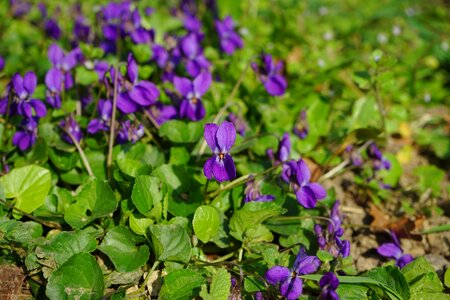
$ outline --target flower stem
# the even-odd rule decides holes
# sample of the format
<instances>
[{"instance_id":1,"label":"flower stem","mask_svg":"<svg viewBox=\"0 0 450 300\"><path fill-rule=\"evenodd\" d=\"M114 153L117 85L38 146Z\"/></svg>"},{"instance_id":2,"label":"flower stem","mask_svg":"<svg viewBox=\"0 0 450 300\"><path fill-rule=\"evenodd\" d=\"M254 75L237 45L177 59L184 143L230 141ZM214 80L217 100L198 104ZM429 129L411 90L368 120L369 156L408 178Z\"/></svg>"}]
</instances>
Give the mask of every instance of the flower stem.
<instances>
[{"instance_id":1,"label":"flower stem","mask_svg":"<svg viewBox=\"0 0 450 300\"><path fill-rule=\"evenodd\" d=\"M108 151L107 162L108 177L110 181L112 178L112 155L114 143L115 135L116 109L117 111L117 99L118 89L117 84L118 78L119 66L117 65L115 72L113 89L113 102L111 120L110 132L109 141Z\"/></svg>"},{"instance_id":2,"label":"flower stem","mask_svg":"<svg viewBox=\"0 0 450 300\"><path fill-rule=\"evenodd\" d=\"M86 156L78 141L76 139L69 131L64 128L63 127L64 132L69 136L80 155L82 161L89 176L94 176L94 175L91 168Z\"/></svg>"}]
</instances>

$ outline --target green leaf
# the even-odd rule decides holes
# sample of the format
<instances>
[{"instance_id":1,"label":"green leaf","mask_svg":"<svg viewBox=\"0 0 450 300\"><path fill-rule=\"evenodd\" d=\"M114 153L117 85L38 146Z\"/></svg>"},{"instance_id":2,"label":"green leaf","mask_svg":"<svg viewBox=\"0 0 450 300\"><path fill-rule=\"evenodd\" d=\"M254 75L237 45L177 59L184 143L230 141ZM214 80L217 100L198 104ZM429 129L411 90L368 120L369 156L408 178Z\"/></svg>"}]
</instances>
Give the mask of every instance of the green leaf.
<instances>
[{"instance_id":1,"label":"green leaf","mask_svg":"<svg viewBox=\"0 0 450 300\"><path fill-rule=\"evenodd\" d=\"M157 260L163 261L165 260L179 262L188 262L190 258L191 245L189 236L183 226L176 224L158 224L156 225L150 225L149 229L151 233L152 244L154 249L155 255Z\"/></svg>"},{"instance_id":2,"label":"green leaf","mask_svg":"<svg viewBox=\"0 0 450 300\"><path fill-rule=\"evenodd\" d=\"M412 299L430 299L438 297L443 297L442 292L444 288L437 274L431 264L423 257L419 257L407 265L402 269L402 274L404 275L410 286L411 296Z\"/></svg>"},{"instance_id":3,"label":"green leaf","mask_svg":"<svg viewBox=\"0 0 450 300\"><path fill-rule=\"evenodd\" d=\"M102 271L94 257L87 253L80 253L74 255L69 259L49 277L48 283L46 289L46 295L51 299L59 300L60 299L100 299L103 295L104 284Z\"/></svg>"},{"instance_id":4,"label":"green leaf","mask_svg":"<svg viewBox=\"0 0 450 300\"><path fill-rule=\"evenodd\" d=\"M43 229L41 224L31 221L23 222L14 220L10 220L6 218L0 218L0 237L4 237L0 239L0 245L5 241L7 243L13 242L29 246L33 245L40 242L39 239L43 233Z\"/></svg>"},{"instance_id":5,"label":"green leaf","mask_svg":"<svg viewBox=\"0 0 450 300\"><path fill-rule=\"evenodd\" d=\"M447 288L450 288L450 268L447 268L446 272L445 270L444 279L444 283Z\"/></svg>"},{"instance_id":6,"label":"green leaf","mask_svg":"<svg viewBox=\"0 0 450 300\"><path fill-rule=\"evenodd\" d=\"M129 218L129 225L131 230L137 234L142 235L146 235L147 229L152 223L153 225L153 220L149 218L141 217L134 215L136 214L131 214Z\"/></svg>"},{"instance_id":7,"label":"green leaf","mask_svg":"<svg viewBox=\"0 0 450 300\"><path fill-rule=\"evenodd\" d=\"M94 251L97 246L96 239L85 230L79 230L72 232L62 232L56 235L50 240L43 245L37 248L36 251L39 257L44 258L47 260L50 260L56 263L56 267L60 266L66 262L69 258L76 254L84 252L88 253Z\"/></svg>"},{"instance_id":8,"label":"green leaf","mask_svg":"<svg viewBox=\"0 0 450 300\"><path fill-rule=\"evenodd\" d=\"M367 295L369 288L363 285L351 284L345 284L341 283L337 289L336 291L341 299L355 300L359 300L370 299Z\"/></svg>"},{"instance_id":9,"label":"green leaf","mask_svg":"<svg viewBox=\"0 0 450 300\"><path fill-rule=\"evenodd\" d=\"M419 177L419 182L418 184L421 191L424 192L428 189L431 189L433 196L440 196L441 183L445 176L445 172L437 167L433 165L426 165L424 166L420 166L414 169L414 175Z\"/></svg>"},{"instance_id":10,"label":"green leaf","mask_svg":"<svg viewBox=\"0 0 450 300\"><path fill-rule=\"evenodd\" d=\"M160 179L156 177L152 176L145 175L141 175L136 177L135 183L133 189L131 197L133 203L141 214L145 215L149 213L152 207L157 203L161 202L164 195L162 189L162 183Z\"/></svg>"},{"instance_id":11,"label":"green leaf","mask_svg":"<svg viewBox=\"0 0 450 300\"><path fill-rule=\"evenodd\" d=\"M208 294L206 285L203 285L200 293L200 297L205 300L227 300L229 296L230 292L231 284L231 276L227 270L223 268L219 268L216 272L212 277L212 282L210 286L210 290Z\"/></svg>"},{"instance_id":12,"label":"green leaf","mask_svg":"<svg viewBox=\"0 0 450 300\"><path fill-rule=\"evenodd\" d=\"M0 178L0 184L3 189L6 198L14 198L14 207L23 211L26 213L31 213L39 207L44 204L47 195L51 187L51 178L50 171L42 167L35 165L31 165L14 169L11 172Z\"/></svg>"},{"instance_id":13,"label":"green leaf","mask_svg":"<svg viewBox=\"0 0 450 300\"><path fill-rule=\"evenodd\" d=\"M373 98L366 98L364 97L359 99L354 103L352 115L350 119L350 129L355 130L353 129L366 128L371 127L376 128L380 127L381 123L381 119L376 102Z\"/></svg>"},{"instance_id":14,"label":"green leaf","mask_svg":"<svg viewBox=\"0 0 450 300\"><path fill-rule=\"evenodd\" d=\"M138 246L146 240L134 234L131 230L124 226L116 226L108 231L102 242L98 248L109 257L118 271L123 272L132 272L144 265L149 258L150 253L147 245Z\"/></svg>"},{"instance_id":15,"label":"green leaf","mask_svg":"<svg viewBox=\"0 0 450 300\"><path fill-rule=\"evenodd\" d=\"M202 123L196 122L188 122L177 120L171 120L161 125L159 132L161 136L166 137L171 141L175 143L192 143L198 141L201 136L203 131L203 127Z\"/></svg>"},{"instance_id":16,"label":"green leaf","mask_svg":"<svg viewBox=\"0 0 450 300\"><path fill-rule=\"evenodd\" d=\"M84 67L77 67L75 71L75 82L81 85L87 86L92 85L98 82L98 73L93 70L89 70Z\"/></svg>"},{"instance_id":17,"label":"green leaf","mask_svg":"<svg viewBox=\"0 0 450 300\"><path fill-rule=\"evenodd\" d=\"M198 238L204 243L206 243L212 239L218 232L220 224L220 220L219 215L217 211L214 207L204 205L197 208L195 212L194 217L192 222L194 231Z\"/></svg>"},{"instance_id":18,"label":"green leaf","mask_svg":"<svg viewBox=\"0 0 450 300\"><path fill-rule=\"evenodd\" d=\"M391 266L383 267L376 268L365 273L364 276L375 280L380 283L384 284L386 286L390 287L397 295L406 300L410 298L410 293L408 283L404 276L397 267Z\"/></svg>"},{"instance_id":19,"label":"green leaf","mask_svg":"<svg viewBox=\"0 0 450 300\"><path fill-rule=\"evenodd\" d=\"M329 262L333 260L334 258L328 251L320 250L318 250L316 256L323 262Z\"/></svg>"},{"instance_id":20,"label":"green leaf","mask_svg":"<svg viewBox=\"0 0 450 300\"><path fill-rule=\"evenodd\" d=\"M173 271L164 277L164 282L159 295L159 299L162 300L190 299L194 298L198 295L200 291L200 287L203 283L204 279L199 273L199 272L187 269L182 269Z\"/></svg>"},{"instance_id":21,"label":"green leaf","mask_svg":"<svg viewBox=\"0 0 450 300\"><path fill-rule=\"evenodd\" d=\"M116 210L118 203L113 192L108 184L100 180L94 178L77 189L77 195L75 198L75 203L72 203L67 209L64 218L66 222L74 228L79 229L85 226L97 218L105 217Z\"/></svg>"}]
</instances>

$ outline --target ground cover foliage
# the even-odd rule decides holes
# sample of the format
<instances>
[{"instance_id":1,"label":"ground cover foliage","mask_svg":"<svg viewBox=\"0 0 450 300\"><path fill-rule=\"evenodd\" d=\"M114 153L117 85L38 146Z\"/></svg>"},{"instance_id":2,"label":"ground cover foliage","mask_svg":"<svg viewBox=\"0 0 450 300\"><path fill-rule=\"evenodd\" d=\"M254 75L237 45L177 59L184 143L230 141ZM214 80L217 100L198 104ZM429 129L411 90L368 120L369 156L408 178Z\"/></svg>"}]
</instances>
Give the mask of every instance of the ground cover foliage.
<instances>
[{"instance_id":1,"label":"ground cover foliage","mask_svg":"<svg viewBox=\"0 0 450 300\"><path fill-rule=\"evenodd\" d=\"M450 159L449 76L450 67L449 10L445 1L230 1L223 0L147 1L51 1L11 0L0 8L0 298L73 299L282 299L450 299L450 221L448 171Z\"/></svg>"}]
</instances>

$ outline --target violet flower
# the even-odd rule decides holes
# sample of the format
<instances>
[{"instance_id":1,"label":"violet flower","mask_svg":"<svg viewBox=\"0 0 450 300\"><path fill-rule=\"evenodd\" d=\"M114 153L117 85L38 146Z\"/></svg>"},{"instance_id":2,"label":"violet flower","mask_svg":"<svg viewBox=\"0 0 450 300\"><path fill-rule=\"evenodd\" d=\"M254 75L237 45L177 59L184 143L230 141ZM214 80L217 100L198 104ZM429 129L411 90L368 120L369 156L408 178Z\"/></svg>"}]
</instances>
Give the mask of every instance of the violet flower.
<instances>
[{"instance_id":1,"label":"violet flower","mask_svg":"<svg viewBox=\"0 0 450 300\"><path fill-rule=\"evenodd\" d=\"M294 133L302 140L306 138L309 132L309 128L307 120L306 110L302 110L298 117L294 127L293 130Z\"/></svg>"},{"instance_id":2,"label":"violet flower","mask_svg":"<svg viewBox=\"0 0 450 300\"><path fill-rule=\"evenodd\" d=\"M57 109L61 107L61 97L60 95L62 91L62 84L64 77L63 73L58 69L54 68L51 68L47 73L45 79L45 83L47 88L46 95L46 99L49 104L54 108L58 108Z\"/></svg>"},{"instance_id":3,"label":"violet flower","mask_svg":"<svg viewBox=\"0 0 450 300\"><path fill-rule=\"evenodd\" d=\"M390 162L384 157L379 149L374 142L368 147L367 152L368 156L372 159L375 171L383 169L390 170L391 166Z\"/></svg>"},{"instance_id":4,"label":"violet flower","mask_svg":"<svg viewBox=\"0 0 450 300\"><path fill-rule=\"evenodd\" d=\"M132 124L130 120L127 120L120 123L119 129L117 133L117 143L122 144L130 142L134 144L135 143L144 135L144 128L142 124L133 123Z\"/></svg>"},{"instance_id":5,"label":"violet flower","mask_svg":"<svg viewBox=\"0 0 450 300\"><path fill-rule=\"evenodd\" d=\"M117 107L121 112L126 114L134 112L141 108L147 107L155 103L160 94L156 85L148 81L138 81L138 66L131 53L128 57L127 71L126 76L122 81L122 92L120 92L117 101ZM112 75L112 80L114 80L113 74Z\"/></svg>"},{"instance_id":6,"label":"violet flower","mask_svg":"<svg viewBox=\"0 0 450 300\"><path fill-rule=\"evenodd\" d=\"M54 19L50 18L49 18L44 21L44 30L47 36L48 36L56 40L58 40L61 36L61 30L58 24Z\"/></svg>"},{"instance_id":7,"label":"violet flower","mask_svg":"<svg viewBox=\"0 0 450 300\"><path fill-rule=\"evenodd\" d=\"M245 196L244 201L245 202L252 202L250 201L259 202L267 202L272 201L276 198L272 195L264 195L261 193L259 184L258 184L253 177L246 183L246 187L244 191Z\"/></svg>"},{"instance_id":8,"label":"violet flower","mask_svg":"<svg viewBox=\"0 0 450 300\"><path fill-rule=\"evenodd\" d=\"M90 134L94 134L100 131L108 131L110 127L110 121L112 113L112 104L111 100L99 100L97 107L99 118L91 120L88 125L87 128L87 132Z\"/></svg>"},{"instance_id":9,"label":"violet flower","mask_svg":"<svg viewBox=\"0 0 450 300\"><path fill-rule=\"evenodd\" d=\"M13 16L19 18L27 14L30 10L32 6L30 2L26 0L10 0L10 5L11 11Z\"/></svg>"},{"instance_id":10,"label":"violet flower","mask_svg":"<svg viewBox=\"0 0 450 300\"><path fill-rule=\"evenodd\" d=\"M4 68L5 64L4 58L1 56L0 57L0 72L2 72Z\"/></svg>"},{"instance_id":11,"label":"violet flower","mask_svg":"<svg viewBox=\"0 0 450 300\"><path fill-rule=\"evenodd\" d=\"M399 241L395 233L391 231L391 237L393 241L393 243L384 243L379 247L377 249L378 254L379 254L385 257L395 259L396 263L396 266L402 268L409 263L414 260L413 256L409 254L404 254Z\"/></svg>"},{"instance_id":12,"label":"violet flower","mask_svg":"<svg viewBox=\"0 0 450 300\"><path fill-rule=\"evenodd\" d=\"M299 298L302 293L303 287L303 281L299 276L316 272L322 262L315 256L308 256L304 248L301 248L291 269L281 266L275 266L271 268L266 272L265 277L268 283L275 286L275 285L280 284L279 286L281 295L285 297L289 300L294 300Z\"/></svg>"},{"instance_id":13,"label":"violet flower","mask_svg":"<svg viewBox=\"0 0 450 300\"><path fill-rule=\"evenodd\" d=\"M73 140L72 139L66 132L70 133L74 139L78 142L83 138L83 134L81 130L79 125L72 115L71 115L65 119L61 120L60 125L64 132L62 135L63 140L70 144L74 144Z\"/></svg>"},{"instance_id":14,"label":"violet flower","mask_svg":"<svg viewBox=\"0 0 450 300\"><path fill-rule=\"evenodd\" d=\"M244 118L240 115L236 115L230 112L227 118L229 121L233 123L236 128L238 133L242 136L244 136L247 129L248 129L248 125Z\"/></svg>"},{"instance_id":15,"label":"violet flower","mask_svg":"<svg viewBox=\"0 0 450 300\"><path fill-rule=\"evenodd\" d=\"M161 102L157 102L148 109L149 114L154 118L158 125L161 125L166 122L173 119L177 118L178 114L177 109L172 105L165 105Z\"/></svg>"},{"instance_id":16,"label":"violet flower","mask_svg":"<svg viewBox=\"0 0 450 300\"><path fill-rule=\"evenodd\" d=\"M198 34L191 32L181 39L180 43L180 47L182 54L187 58L186 69L190 76L194 77L198 76L202 72L208 70L211 64L205 57L202 52L202 50Z\"/></svg>"},{"instance_id":17,"label":"violet flower","mask_svg":"<svg viewBox=\"0 0 450 300\"><path fill-rule=\"evenodd\" d=\"M76 66L77 62L77 57L79 50L73 50L65 55L64 52L57 44L52 44L48 50L48 57L54 68L61 70L64 75L64 86L65 90L70 89L74 85L74 81L70 71L72 69Z\"/></svg>"},{"instance_id":18,"label":"violet flower","mask_svg":"<svg viewBox=\"0 0 450 300\"><path fill-rule=\"evenodd\" d=\"M340 254L342 257L346 257L350 255L350 242L347 240L341 240L344 233L344 229L342 227L342 217L339 210L340 201L336 200L331 210L330 214L330 218L332 222L328 224L328 225L325 231L320 225L316 224L314 227L314 231L318 239L318 244L320 249L328 252L334 257L338 257Z\"/></svg>"},{"instance_id":19,"label":"violet flower","mask_svg":"<svg viewBox=\"0 0 450 300\"><path fill-rule=\"evenodd\" d=\"M174 77L174 85L176 89L181 95L183 98L180 104L179 110L179 114L181 118L185 118L189 119L193 121L198 121L204 118L205 114L205 109L201 100L201 98L207 91L212 82L212 78L211 74L207 72L204 72L200 74L192 81L186 78Z\"/></svg>"},{"instance_id":20,"label":"violet flower","mask_svg":"<svg viewBox=\"0 0 450 300\"><path fill-rule=\"evenodd\" d=\"M340 299L336 291L340 283L339 280L336 275L332 272L328 272L323 275L319 282L320 288L321 288L321 292L318 298L320 300L338 300Z\"/></svg>"},{"instance_id":21,"label":"violet flower","mask_svg":"<svg viewBox=\"0 0 450 300\"><path fill-rule=\"evenodd\" d=\"M37 134L38 118L34 117L30 117L32 118L27 118L22 121L21 126L21 130L16 131L13 137L12 141L13 145L17 146L21 151L25 151L35 144L37 138Z\"/></svg>"},{"instance_id":22,"label":"violet flower","mask_svg":"<svg viewBox=\"0 0 450 300\"><path fill-rule=\"evenodd\" d=\"M361 155L358 150L353 147L352 145L348 145L345 149L345 152L349 154L350 158L350 160L354 166L359 167L361 167L363 163L363 160Z\"/></svg>"},{"instance_id":23,"label":"violet flower","mask_svg":"<svg viewBox=\"0 0 450 300\"><path fill-rule=\"evenodd\" d=\"M296 163L292 161L288 162L283 165L282 178L284 180L288 183L290 183L296 195L298 201L303 207L308 208L314 208L319 200L325 199L326 195L326 190L318 183L310 183L311 174L306 164L302 158Z\"/></svg>"},{"instance_id":24,"label":"violet flower","mask_svg":"<svg viewBox=\"0 0 450 300\"><path fill-rule=\"evenodd\" d=\"M291 146L290 137L288 133L284 133L282 138L278 146L278 149L274 156L274 154L272 149L268 149L267 152L268 157L271 159L274 164L276 164L284 162L288 160L291 150Z\"/></svg>"},{"instance_id":25,"label":"violet flower","mask_svg":"<svg viewBox=\"0 0 450 300\"><path fill-rule=\"evenodd\" d=\"M256 63L252 63L252 67L255 72L258 76L260 80L263 84L266 90L270 95L275 96L280 96L284 94L287 87L287 83L286 79L283 74L284 65L282 61L280 61L277 63L273 60L271 55L267 54L263 54L261 58L261 64L259 65Z\"/></svg>"},{"instance_id":26,"label":"violet flower","mask_svg":"<svg viewBox=\"0 0 450 300\"><path fill-rule=\"evenodd\" d=\"M89 42L93 39L93 35L91 33L91 29L89 25L88 21L81 13L81 11L79 11L74 23L73 32L74 35L76 40L79 41L85 42Z\"/></svg>"},{"instance_id":27,"label":"violet flower","mask_svg":"<svg viewBox=\"0 0 450 300\"><path fill-rule=\"evenodd\" d=\"M223 20L216 20L215 23L216 29L218 33L220 42L220 46L222 51L229 55L233 54L236 49L243 47L243 42L241 38L238 34L234 29L234 22L230 16L226 16Z\"/></svg>"},{"instance_id":28,"label":"violet flower","mask_svg":"<svg viewBox=\"0 0 450 300\"><path fill-rule=\"evenodd\" d=\"M219 182L231 180L236 177L236 170L233 159L229 153L235 141L236 135L236 129L232 123L225 121L219 126L212 123L205 124L204 137L209 147L213 151L213 156L206 161L204 165L204 175L210 180L214 178Z\"/></svg>"},{"instance_id":29,"label":"violet flower","mask_svg":"<svg viewBox=\"0 0 450 300\"><path fill-rule=\"evenodd\" d=\"M31 98L37 85L37 79L35 73L30 71L31 72L26 73L23 78L18 73L14 75L12 79L12 83L13 89L15 93L14 101L14 105L17 110L18 114L30 118L33 116L41 117L45 116L47 111L45 106L40 100Z\"/></svg>"}]
</instances>

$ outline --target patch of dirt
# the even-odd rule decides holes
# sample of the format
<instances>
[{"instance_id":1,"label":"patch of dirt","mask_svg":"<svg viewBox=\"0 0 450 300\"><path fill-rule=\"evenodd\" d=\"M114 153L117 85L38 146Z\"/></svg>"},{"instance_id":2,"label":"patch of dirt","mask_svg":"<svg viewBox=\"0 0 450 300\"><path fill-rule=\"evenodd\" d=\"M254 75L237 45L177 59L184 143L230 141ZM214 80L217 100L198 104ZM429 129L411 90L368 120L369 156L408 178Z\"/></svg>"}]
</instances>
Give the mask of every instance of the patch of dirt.
<instances>
[{"instance_id":1,"label":"patch of dirt","mask_svg":"<svg viewBox=\"0 0 450 300\"><path fill-rule=\"evenodd\" d=\"M27 287L25 280L26 277L22 269L16 266L12 265L0 265L0 299L5 300L32 299L31 295Z\"/></svg>"}]
</instances>

